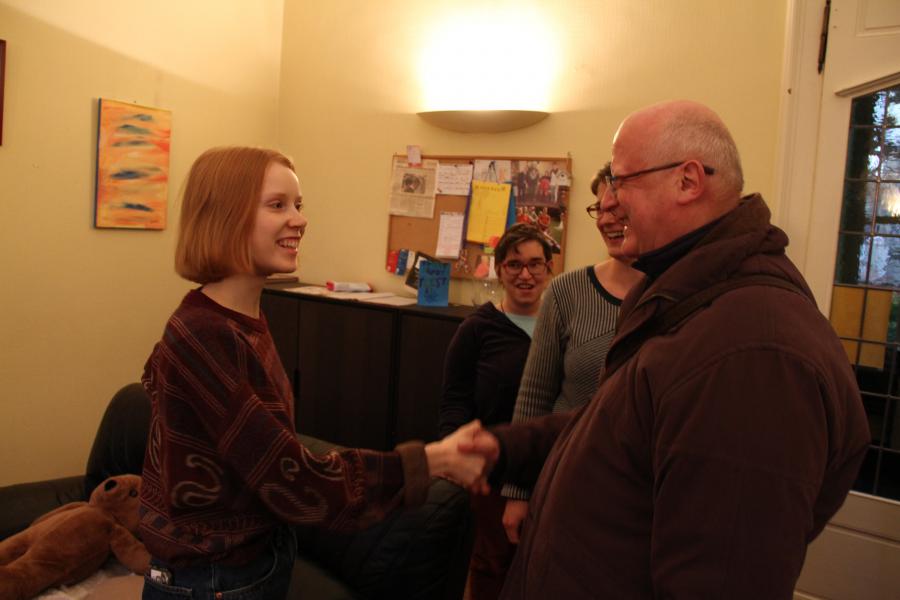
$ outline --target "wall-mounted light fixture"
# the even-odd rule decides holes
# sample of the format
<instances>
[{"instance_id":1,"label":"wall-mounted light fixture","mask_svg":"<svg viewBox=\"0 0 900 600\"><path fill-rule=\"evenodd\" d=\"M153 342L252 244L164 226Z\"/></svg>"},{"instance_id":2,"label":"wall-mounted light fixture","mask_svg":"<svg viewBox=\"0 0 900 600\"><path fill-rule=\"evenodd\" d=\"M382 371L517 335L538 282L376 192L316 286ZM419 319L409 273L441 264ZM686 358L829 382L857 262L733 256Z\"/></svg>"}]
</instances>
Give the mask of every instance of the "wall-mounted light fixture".
<instances>
[{"instance_id":1,"label":"wall-mounted light fixture","mask_svg":"<svg viewBox=\"0 0 900 600\"><path fill-rule=\"evenodd\" d=\"M530 110L439 110L437 111L425 111L417 113L422 119L431 124L448 130L469 133L494 133L505 132L523 128L534 124L546 118L549 112Z\"/></svg>"},{"instance_id":2,"label":"wall-mounted light fixture","mask_svg":"<svg viewBox=\"0 0 900 600\"><path fill-rule=\"evenodd\" d=\"M495 133L509 131L533 125L547 117L550 91L554 89L560 61L558 43L552 24L552 14L546 14L537 7L516 5L515 11L506 7L469 5L467 9L454 8L436 16L436 20L423 39L419 68L423 110L416 113L426 122L448 130L471 133Z\"/></svg>"}]
</instances>

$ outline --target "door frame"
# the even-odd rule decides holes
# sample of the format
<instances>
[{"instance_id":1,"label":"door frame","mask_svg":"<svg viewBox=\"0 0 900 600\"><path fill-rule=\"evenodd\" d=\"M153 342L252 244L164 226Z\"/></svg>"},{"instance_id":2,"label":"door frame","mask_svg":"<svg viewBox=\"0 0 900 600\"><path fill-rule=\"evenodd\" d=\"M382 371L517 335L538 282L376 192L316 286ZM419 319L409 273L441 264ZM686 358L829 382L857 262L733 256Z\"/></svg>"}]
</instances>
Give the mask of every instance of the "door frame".
<instances>
[{"instance_id":1,"label":"door frame","mask_svg":"<svg viewBox=\"0 0 900 600\"><path fill-rule=\"evenodd\" d=\"M776 208L773 212L773 221L785 230L791 240L786 252L801 271L805 272L815 172L823 78L816 70L825 0L788 0L786 13L785 44L780 90L781 100L779 112L778 139L775 170ZM812 289L821 308L825 306L823 295L827 291Z\"/></svg>"},{"instance_id":2,"label":"door frame","mask_svg":"<svg viewBox=\"0 0 900 600\"><path fill-rule=\"evenodd\" d=\"M807 279L820 309L827 318L830 307L840 211L840 195L830 199L832 224L816 221L813 209L819 152L820 120L824 108L823 93L824 76L816 70L826 0L787 0L784 52L780 92L781 96L775 170L776 207L773 211L773 222L785 230L791 240L786 252ZM860 590L860 581L877 589L883 584L884 572L876 568L880 559L895 560L900 533L900 523L897 519L900 503L889 499L851 491L844 504L810 548L795 598L834 597L854 597ZM852 97L900 83L900 72L881 79L847 87L836 94L847 104L836 107L829 99L829 111L842 113L847 123ZM846 571L847 564L859 560L858 568L863 569L850 576ZM820 251L826 240L835 242L826 257ZM833 174L842 180L844 172ZM821 232L833 224L833 231Z\"/></svg>"},{"instance_id":3,"label":"door frame","mask_svg":"<svg viewBox=\"0 0 900 600\"><path fill-rule=\"evenodd\" d=\"M786 11L785 46L780 89L781 101L779 111L778 138L775 169L776 208L773 212L773 222L785 230L791 240L786 252L805 276L820 308L826 315L830 304L833 278L821 273L822 255L811 251L810 242L815 227L831 226L813 221L814 186L816 182L819 139L819 122L823 108L823 75L817 72L822 23L826 0L788 0ZM846 120L849 114L852 97L900 83L900 72L872 81L862 81L841 90L835 94L845 100L839 110ZM828 271L833 271L837 245L837 225L840 215L840 200L832 206L833 232L827 232L831 243ZM834 173L835 178L842 178L843 173Z\"/></svg>"}]
</instances>

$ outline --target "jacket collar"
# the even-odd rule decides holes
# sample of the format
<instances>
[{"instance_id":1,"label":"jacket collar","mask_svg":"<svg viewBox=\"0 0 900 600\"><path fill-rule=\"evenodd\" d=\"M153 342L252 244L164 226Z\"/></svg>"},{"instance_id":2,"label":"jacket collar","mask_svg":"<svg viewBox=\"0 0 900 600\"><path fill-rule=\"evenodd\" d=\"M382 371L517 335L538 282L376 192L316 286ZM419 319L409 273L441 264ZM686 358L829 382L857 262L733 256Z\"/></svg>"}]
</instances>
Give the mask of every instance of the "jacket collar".
<instances>
[{"instance_id":1,"label":"jacket collar","mask_svg":"<svg viewBox=\"0 0 900 600\"><path fill-rule=\"evenodd\" d=\"M632 289L623 301L616 338L623 338L652 316L661 305L677 302L701 290L731 277L744 266L747 258L756 254L783 254L789 240L784 232L770 224L770 212L760 194L754 194L743 198L738 206L715 222L713 226L699 239L690 251L672 264L653 281L646 278Z\"/></svg>"}]
</instances>

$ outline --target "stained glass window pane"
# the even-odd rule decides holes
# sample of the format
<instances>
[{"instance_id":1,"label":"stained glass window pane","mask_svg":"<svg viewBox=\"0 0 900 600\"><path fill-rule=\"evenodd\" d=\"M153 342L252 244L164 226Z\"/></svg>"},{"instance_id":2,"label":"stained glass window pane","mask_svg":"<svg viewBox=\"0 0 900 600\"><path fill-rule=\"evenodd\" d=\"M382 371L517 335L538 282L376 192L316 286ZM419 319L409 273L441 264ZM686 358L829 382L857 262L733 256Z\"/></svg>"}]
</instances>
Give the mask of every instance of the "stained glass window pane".
<instances>
[{"instance_id":1,"label":"stained glass window pane","mask_svg":"<svg viewBox=\"0 0 900 600\"><path fill-rule=\"evenodd\" d=\"M884 137L882 165L881 176L882 180L900 180L900 128L885 129Z\"/></svg>"},{"instance_id":2,"label":"stained glass window pane","mask_svg":"<svg viewBox=\"0 0 900 600\"><path fill-rule=\"evenodd\" d=\"M900 293L894 291L892 295L892 301L888 333L888 341L894 343L900 342L899 334L900 336L900 328L898 328L898 321L900 321Z\"/></svg>"},{"instance_id":3,"label":"stained glass window pane","mask_svg":"<svg viewBox=\"0 0 900 600\"><path fill-rule=\"evenodd\" d=\"M851 107L851 125L882 125L887 99L887 91L882 91L853 99Z\"/></svg>"},{"instance_id":4,"label":"stained glass window pane","mask_svg":"<svg viewBox=\"0 0 900 600\"><path fill-rule=\"evenodd\" d=\"M900 451L900 400L892 399L886 403L887 413L885 417L884 439L880 442L883 447L889 448Z\"/></svg>"},{"instance_id":5,"label":"stained glass window pane","mask_svg":"<svg viewBox=\"0 0 900 600\"><path fill-rule=\"evenodd\" d=\"M876 233L893 234L900 234L900 183L882 183L878 185L878 205L876 221ZM865 186L875 186L870 183ZM868 228L865 232L869 232Z\"/></svg>"},{"instance_id":6,"label":"stained glass window pane","mask_svg":"<svg viewBox=\"0 0 900 600\"><path fill-rule=\"evenodd\" d=\"M896 367L897 354L894 348L892 346L886 350L884 364L878 368L857 367L856 371L858 384L862 392L883 395L890 393L891 389L890 385L892 376L895 377L894 371Z\"/></svg>"},{"instance_id":7,"label":"stained glass window pane","mask_svg":"<svg viewBox=\"0 0 900 600\"><path fill-rule=\"evenodd\" d=\"M869 341L887 342L893 293L889 290L880 290L870 289L866 291L865 314L863 321L862 338Z\"/></svg>"},{"instance_id":8,"label":"stained glass window pane","mask_svg":"<svg viewBox=\"0 0 900 600\"><path fill-rule=\"evenodd\" d=\"M890 126L900 126L900 85L897 86L886 91L886 97L887 101L885 125Z\"/></svg>"},{"instance_id":9,"label":"stained glass window pane","mask_svg":"<svg viewBox=\"0 0 900 600\"><path fill-rule=\"evenodd\" d=\"M888 451L884 451L877 486L877 494L881 496L897 500L900 500L900 453Z\"/></svg>"},{"instance_id":10,"label":"stained glass window pane","mask_svg":"<svg viewBox=\"0 0 900 600\"><path fill-rule=\"evenodd\" d=\"M885 420L886 404L886 399L882 397L876 397L863 395L863 402L868 418L868 422L871 435L871 444L881 446Z\"/></svg>"},{"instance_id":11,"label":"stained glass window pane","mask_svg":"<svg viewBox=\"0 0 900 600\"><path fill-rule=\"evenodd\" d=\"M871 260L869 270L868 282L872 285L888 287L900 287L900 238L876 236L871 238ZM862 245L865 250L870 241L865 240Z\"/></svg>"},{"instance_id":12,"label":"stained glass window pane","mask_svg":"<svg viewBox=\"0 0 900 600\"><path fill-rule=\"evenodd\" d=\"M830 317L830 321L839 337L858 338L861 332L862 314L865 288L840 286L835 286L833 290Z\"/></svg>"},{"instance_id":13,"label":"stained glass window pane","mask_svg":"<svg viewBox=\"0 0 900 600\"><path fill-rule=\"evenodd\" d=\"M878 129L866 127L852 127L849 133L847 162L845 176L851 179L865 179L874 180L878 173L881 159L880 155L881 149L881 135Z\"/></svg>"},{"instance_id":14,"label":"stained glass window pane","mask_svg":"<svg viewBox=\"0 0 900 600\"><path fill-rule=\"evenodd\" d=\"M873 493L879 452L877 448L870 447L866 454L857 479L853 486L854 490L865 493Z\"/></svg>"},{"instance_id":15,"label":"stained glass window pane","mask_svg":"<svg viewBox=\"0 0 900 600\"><path fill-rule=\"evenodd\" d=\"M862 232L871 232L871 226L876 198L876 186L875 182L853 181L845 181L842 209L841 229L845 231Z\"/></svg>"},{"instance_id":16,"label":"stained glass window pane","mask_svg":"<svg viewBox=\"0 0 900 600\"><path fill-rule=\"evenodd\" d=\"M856 234L841 234L839 238L836 274L836 283L843 284L859 284L866 282L866 276L869 244L866 237Z\"/></svg>"}]
</instances>

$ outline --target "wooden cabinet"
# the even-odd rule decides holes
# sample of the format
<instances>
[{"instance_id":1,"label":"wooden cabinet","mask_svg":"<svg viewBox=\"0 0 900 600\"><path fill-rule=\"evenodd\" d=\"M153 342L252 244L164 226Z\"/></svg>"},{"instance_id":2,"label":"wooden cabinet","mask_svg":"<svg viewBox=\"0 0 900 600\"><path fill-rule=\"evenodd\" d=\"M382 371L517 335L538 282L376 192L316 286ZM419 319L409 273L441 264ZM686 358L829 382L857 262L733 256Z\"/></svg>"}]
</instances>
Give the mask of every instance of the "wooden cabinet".
<instances>
[{"instance_id":1,"label":"wooden cabinet","mask_svg":"<svg viewBox=\"0 0 900 600\"><path fill-rule=\"evenodd\" d=\"M432 309L417 307L392 307L283 292L273 286L263 292L262 307L286 371L294 385L297 431L347 446L385 450L406 439L436 440L444 360L449 343L460 321L473 311L469 306Z\"/></svg>"},{"instance_id":2,"label":"wooden cabinet","mask_svg":"<svg viewBox=\"0 0 900 600\"><path fill-rule=\"evenodd\" d=\"M295 397L298 392L297 382L298 348L297 344L299 315L296 301L289 297L264 293L261 299L261 308L266 316L272 336L286 372L291 382Z\"/></svg>"},{"instance_id":3,"label":"wooden cabinet","mask_svg":"<svg viewBox=\"0 0 900 600\"><path fill-rule=\"evenodd\" d=\"M296 398L296 415L298 431L343 445L382 449L389 448L391 439L390 417L393 316L390 312L344 304L301 301L299 313L299 394Z\"/></svg>"},{"instance_id":4,"label":"wooden cabinet","mask_svg":"<svg viewBox=\"0 0 900 600\"><path fill-rule=\"evenodd\" d=\"M456 319L437 318L412 314L400 314L397 384L396 440L401 441L409 439L437 440L439 408L442 393L444 361L447 349L460 321Z\"/></svg>"}]
</instances>

